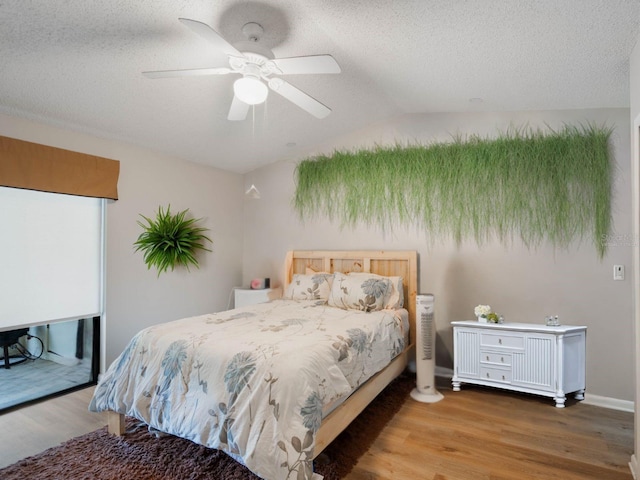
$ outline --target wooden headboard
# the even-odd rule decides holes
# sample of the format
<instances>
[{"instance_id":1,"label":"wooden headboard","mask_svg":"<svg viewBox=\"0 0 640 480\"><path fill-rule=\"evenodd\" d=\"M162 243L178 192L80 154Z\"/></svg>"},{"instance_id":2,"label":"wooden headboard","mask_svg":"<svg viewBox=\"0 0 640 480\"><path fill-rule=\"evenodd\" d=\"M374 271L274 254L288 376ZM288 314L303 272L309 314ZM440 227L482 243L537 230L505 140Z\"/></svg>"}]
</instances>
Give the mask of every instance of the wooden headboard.
<instances>
[{"instance_id":1,"label":"wooden headboard","mask_svg":"<svg viewBox=\"0 0 640 480\"><path fill-rule=\"evenodd\" d=\"M308 269L330 273L339 272L345 273L354 272L365 272L388 276L403 276L404 296L404 308L408 309L411 332L411 343L414 342L416 323L416 296L418 291L417 278L417 251L324 251L320 250L306 251L296 251L288 251L285 262L284 285L285 290L295 273L306 273Z\"/></svg>"}]
</instances>

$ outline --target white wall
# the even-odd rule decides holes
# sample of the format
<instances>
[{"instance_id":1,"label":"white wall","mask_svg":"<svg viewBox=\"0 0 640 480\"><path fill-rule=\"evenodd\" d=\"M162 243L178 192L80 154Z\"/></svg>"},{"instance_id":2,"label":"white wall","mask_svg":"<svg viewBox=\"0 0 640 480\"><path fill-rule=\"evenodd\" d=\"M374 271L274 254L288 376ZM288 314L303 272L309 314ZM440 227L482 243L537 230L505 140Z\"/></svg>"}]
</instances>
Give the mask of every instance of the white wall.
<instances>
[{"instance_id":1,"label":"white wall","mask_svg":"<svg viewBox=\"0 0 640 480\"><path fill-rule=\"evenodd\" d=\"M565 251L555 251L548 245L530 251L517 242L508 247L495 243L479 248L471 242L458 247L452 242L429 244L424 234L410 227L384 233L374 228L341 229L325 219L313 219L301 222L292 208L295 160L289 160L252 172L253 179L262 194L261 200L245 203L244 283L255 277L268 276L282 281L282 262L288 249L358 249L417 250L419 254L419 291L435 294L438 335L437 362L440 366L452 368L452 339L451 320L472 319L474 305L488 303L511 321L543 323L545 315L558 314L562 323L588 326L587 345L587 393L624 400L632 400L634 395L633 377L632 300L631 279L615 283L612 278L612 264L624 264L630 272L632 248L623 245L611 246L604 260L600 261L590 239ZM424 142L449 141L453 134L477 134L490 137L512 126L523 126L560 128L564 123L595 122L616 127L612 139L617 166L614 194L614 233L625 235L631 234L630 193L629 111L625 109L594 110L468 114L425 114L405 115L385 124L352 134L313 152L306 152L302 157L344 148L348 149L418 140Z\"/></svg>"},{"instance_id":2,"label":"white wall","mask_svg":"<svg viewBox=\"0 0 640 480\"><path fill-rule=\"evenodd\" d=\"M226 309L231 288L241 283L243 181L242 176L168 157L125 144L48 126L0 114L0 135L109 158L120 160L119 200L107 205L106 316L106 362L111 363L137 331L153 324L199 314ZM191 268L191 273L181 270L163 274L158 278L155 270L148 270L143 262L141 252L134 253L133 244L142 230L137 224L140 213L153 218L160 204L164 207L170 204L174 213L188 208L194 217L203 219L201 225L209 229L208 236L213 240L212 251L199 255L200 269Z\"/></svg>"}]
</instances>

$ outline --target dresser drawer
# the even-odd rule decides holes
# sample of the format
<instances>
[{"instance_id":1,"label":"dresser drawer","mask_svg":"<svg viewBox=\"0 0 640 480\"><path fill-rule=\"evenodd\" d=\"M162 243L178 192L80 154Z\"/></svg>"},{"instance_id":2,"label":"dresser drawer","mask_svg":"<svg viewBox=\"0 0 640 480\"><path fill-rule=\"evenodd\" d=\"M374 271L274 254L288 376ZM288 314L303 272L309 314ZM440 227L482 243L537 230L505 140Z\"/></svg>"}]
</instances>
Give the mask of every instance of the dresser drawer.
<instances>
[{"instance_id":1,"label":"dresser drawer","mask_svg":"<svg viewBox=\"0 0 640 480\"><path fill-rule=\"evenodd\" d=\"M480 351L480 362L505 366L512 366L512 358L510 354L506 353L498 353L494 352Z\"/></svg>"},{"instance_id":2,"label":"dresser drawer","mask_svg":"<svg viewBox=\"0 0 640 480\"><path fill-rule=\"evenodd\" d=\"M498 368L493 368L482 365L480 369L480 379L497 382L504 383L511 383L511 370L507 370Z\"/></svg>"},{"instance_id":3,"label":"dresser drawer","mask_svg":"<svg viewBox=\"0 0 640 480\"><path fill-rule=\"evenodd\" d=\"M482 332L480 336L480 345L483 347L490 347L498 349L515 349L524 350L524 345L525 343L524 336L516 335L511 335L500 333L486 332Z\"/></svg>"}]
</instances>

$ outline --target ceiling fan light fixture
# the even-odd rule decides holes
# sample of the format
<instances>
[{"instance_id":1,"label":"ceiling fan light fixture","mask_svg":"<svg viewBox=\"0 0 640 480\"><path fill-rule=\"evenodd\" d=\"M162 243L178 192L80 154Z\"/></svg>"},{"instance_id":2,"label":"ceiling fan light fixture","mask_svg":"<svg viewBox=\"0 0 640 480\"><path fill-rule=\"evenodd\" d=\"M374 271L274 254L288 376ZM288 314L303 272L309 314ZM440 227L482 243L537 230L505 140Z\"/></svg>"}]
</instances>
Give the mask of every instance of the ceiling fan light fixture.
<instances>
[{"instance_id":1,"label":"ceiling fan light fixture","mask_svg":"<svg viewBox=\"0 0 640 480\"><path fill-rule=\"evenodd\" d=\"M245 76L239 79L234 82L234 92L237 98L248 105L256 105L265 102L268 95L268 89L266 85L257 78L250 76Z\"/></svg>"},{"instance_id":2,"label":"ceiling fan light fixture","mask_svg":"<svg viewBox=\"0 0 640 480\"><path fill-rule=\"evenodd\" d=\"M285 99L319 119L324 118L331 113L331 109L295 86L279 78L272 78L272 75L330 74L340 73L341 69L333 57L327 54L277 58L266 44L260 43L264 30L261 25L251 22L243 25L242 32L247 40L236 42L235 47L208 25L199 21L183 18L179 18L180 22L213 45L219 52L227 56L229 67L216 66L211 68L153 71L142 72L148 78L161 78L210 75L239 74L243 77L235 81L233 86L234 94L227 117L231 121L242 121L246 119L250 106L265 103L271 89Z\"/></svg>"}]
</instances>

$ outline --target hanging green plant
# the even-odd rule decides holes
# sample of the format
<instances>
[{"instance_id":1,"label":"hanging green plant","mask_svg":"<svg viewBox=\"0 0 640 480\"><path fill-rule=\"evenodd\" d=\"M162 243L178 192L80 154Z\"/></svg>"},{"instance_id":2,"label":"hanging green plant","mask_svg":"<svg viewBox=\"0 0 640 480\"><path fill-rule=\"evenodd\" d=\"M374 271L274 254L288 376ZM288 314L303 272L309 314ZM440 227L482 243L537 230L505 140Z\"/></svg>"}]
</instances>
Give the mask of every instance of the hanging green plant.
<instances>
[{"instance_id":1,"label":"hanging green plant","mask_svg":"<svg viewBox=\"0 0 640 480\"><path fill-rule=\"evenodd\" d=\"M149 270L153 265L158 271L158 276L169 269L174 270L175 266L181 265L189 269L190 264L200 268L194 253L198 250L212 251L204 246L204 241L212 242L204 233L207 229L194 224L202 219L185 219L188 209L174 215L170 213L170 204L164 212L160 206L155 221L141 214L140 215L147 223L137 222L144 230L134 244L136 251L144 251L144 261Z\"/></svg>"},{"instance_id":2,"label":"hanging green plant","mask_svg":"<svg viewBox=\"0 0 640 480\"><path fill-rule=\"evenodd\" d=\"M527 246L535 246L546 240L555 246L566 247L573 241L590 234L601 259L606 249L605 239L611 224L611 199L612 167L609 150L611 128L589 125L579 127L565 126L562 130L549 132L514 130L501 135L496 139L486 139L474 136L467 139L457 138L446 144L383 147L352 152L338 151L329 156L320 156L302 161L297 165L294 207L302 219L323 215L340 222L342 226L376 225L385 230L401 225L415 226L433 238L449 237L458 242L471 237L480 245L492 238L508 243L518 236Z\"/></svg>"}]
</instances>

